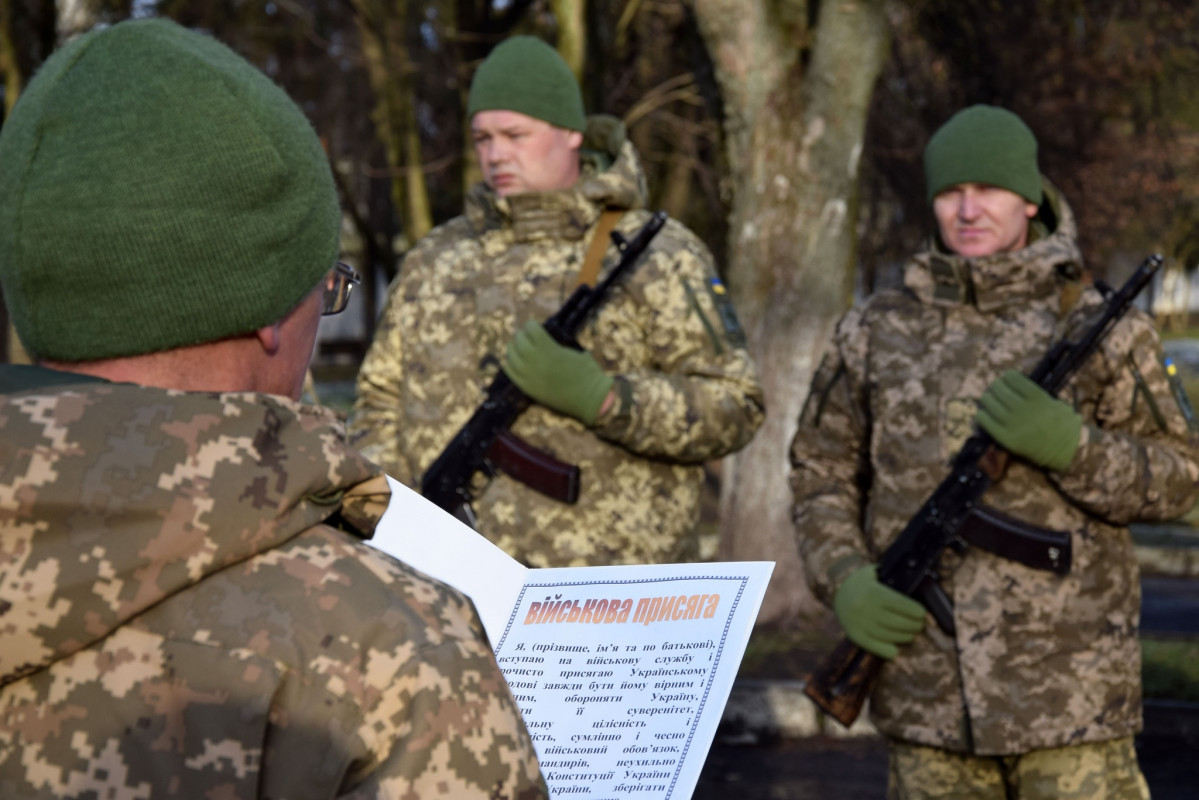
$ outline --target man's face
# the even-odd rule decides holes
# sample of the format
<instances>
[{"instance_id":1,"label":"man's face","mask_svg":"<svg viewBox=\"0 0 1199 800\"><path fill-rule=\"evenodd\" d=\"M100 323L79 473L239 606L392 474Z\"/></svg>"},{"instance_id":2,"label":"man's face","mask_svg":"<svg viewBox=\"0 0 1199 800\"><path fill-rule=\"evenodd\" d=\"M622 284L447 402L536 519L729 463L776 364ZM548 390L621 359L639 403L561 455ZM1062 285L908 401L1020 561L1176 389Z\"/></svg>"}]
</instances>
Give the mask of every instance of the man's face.
<instances>
[{"instance_id":1,"label":"man's face","mask_svg":"<svg viewBox=\"0 0 1199 800\"><path fill-rule=\"evenodd\" d=\"M1037 206L1011 191L986 184L974 183L956 184L935 196L933 206L942 241L949 250L966 257L979 257L1017 250L1027 246L1029 220L1037 214Z\"/></svg>"},{"instance_id":2,"label":"man's face","mask_svg":"<svg viewBox=\"0 0 1199 800\"><path fill-rule=\"evenodd\" d=\"M501 197L522 193L564 189L572 186L579 176L578 151L582 143L582 134L561 128L518 112L502 110L476 112L471 122L473 142L485 182Z\"/></svg>"}]
</instances>

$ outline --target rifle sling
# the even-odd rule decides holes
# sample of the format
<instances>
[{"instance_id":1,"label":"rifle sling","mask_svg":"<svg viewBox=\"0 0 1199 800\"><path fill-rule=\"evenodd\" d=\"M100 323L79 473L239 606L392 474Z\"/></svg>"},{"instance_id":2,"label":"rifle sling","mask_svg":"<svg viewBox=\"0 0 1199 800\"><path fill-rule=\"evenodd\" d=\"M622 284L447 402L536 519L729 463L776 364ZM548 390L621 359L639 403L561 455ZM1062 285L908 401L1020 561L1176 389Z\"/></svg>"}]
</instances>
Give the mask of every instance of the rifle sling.
<instances>
[{"instance_id":1,"label":"rifle sling","mask_svg":"<svg viewBox=\"0 0 1199 800\"><path fill-rule=\"evenodd\" d=\"M1034 569L1049 571L1059 575L1066 575L1070 571L1072 556L1072 542L1070 533L1038 527L988 507L976 506L966 516L959 531L962 539L974 546L998 556L1017 562Z\"/></svg>"},{"instance_id":2,"label":"rifle sling","mask_svg":"<svg viewBox=\"0 0 1199 800\"><path fill-rule=\"evenodd\" d=\"M500 470L510 477L551 498L567 504L577 503L580 481L580 470L578 466L566 463L524 441L510 431L504 431L498 435L486 451L485 459L490 468Z\"/></svg>"},{"instance_id":3,"label":"rifle sling","mask_svg":"<svg viewBox=\"0 0 1199 800\"><path fill-rule=\"evenodd\" d=\"M571 505L577 502L580 479L578 466L565 463L528 444L508 430L499 435L487 450L486 457L491 467L499 470L542 494ZM575 286L594 286L598 277L604 256L610 243L610 235L623 215L623 211L608 209L601 213L594 230Z\"/></svg>"},{"instance_id":4,"label":"rifle sling","mask_svg":"<svg viewBox=\"0 0 1199 800\"><path fill-rule=\"evenodd\" d=\"M606 209L601 215L597 222L575 286L594 286L599 274L602 261L608 247L611 243L610 236L624 212L619 210Z\"/></svg>"},{"instance_id":5,"label":"rifle sling","mask_svg":"<svg viewBox=\"0 0 1199 800\"><path fill-rule=\"evenodd\" d=\"M498 435L486 451L486 461L491 468L503 472L510 477L551 498L569 504L577 503L580 480L580 471L577 465L568 464L530 445L508 430ZM575 286L594 286L599 274L604 256L610 243L610 235L624 212L609 209L603 211L597 222Z\"/></svg>"},{"instance_id":6,"label":"rifle sling","mask_svg":"<svg viewBox=\"0 0 1199 800\"><path fill-rule=\"evenodd\" d=\"M568 504L576 504L579 490L579 467L561 461L525 442L508 430L497 436L487 450L486 457L489 465L544 495ZM605 254L610 243L610 235L623 214L622 211L608 209L603 212L597 222L575 286L594 286Z\"/></svg>"}]
</instances>

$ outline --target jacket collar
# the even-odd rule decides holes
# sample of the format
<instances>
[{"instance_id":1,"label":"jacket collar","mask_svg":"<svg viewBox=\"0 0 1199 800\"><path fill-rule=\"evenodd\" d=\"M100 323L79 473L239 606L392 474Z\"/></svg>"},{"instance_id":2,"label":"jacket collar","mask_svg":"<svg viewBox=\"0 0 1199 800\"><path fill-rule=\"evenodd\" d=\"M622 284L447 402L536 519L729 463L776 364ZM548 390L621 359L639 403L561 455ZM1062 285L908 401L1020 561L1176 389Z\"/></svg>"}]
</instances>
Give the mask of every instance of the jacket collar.
<instances>
[{"instance_id":1,"label":"jacket collar","mask_svg":"<svg viewBox=\"0 0 1199 800\"><path fill-rule=\"evenodd\" d=\"M904 285L925 303L940 305L973 305L986 314L1011 306L1056 296L1063 283L1078 280L1082 272L1082 258L1077 242L1075 222L1072 212L1056 189L1046 184L1046 203L1038 217L1042 224L1032 243L1020 250L976 258L969 258L945 251L935 238L925 251L912 258L905 267Z\"/></svg>"}]
</instances>

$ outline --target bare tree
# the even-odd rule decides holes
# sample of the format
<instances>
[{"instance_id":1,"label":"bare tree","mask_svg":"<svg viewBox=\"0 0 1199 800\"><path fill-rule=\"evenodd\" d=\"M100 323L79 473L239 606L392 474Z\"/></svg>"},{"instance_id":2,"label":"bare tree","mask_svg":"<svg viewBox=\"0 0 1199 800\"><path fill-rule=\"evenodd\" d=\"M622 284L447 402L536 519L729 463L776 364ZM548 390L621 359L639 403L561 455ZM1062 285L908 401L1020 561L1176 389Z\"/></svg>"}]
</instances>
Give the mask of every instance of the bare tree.
<instances>
[{"instance_id":1,"label":"bare tree","mask_svg":"<svg viewBox=\"0 0 1199 800\"><path fill-rule=\"evenodd\" d=\"M36 69L48 56L56 44L56 27L57 15L54 0L0 0L0 75L3 81L3 116L7 117L25 84Z\"/></svg>"},{"instance_id":2,"label":"bare tree","mask_svg":"<svg viewBox=\"0 0 1199 800\"><path fill-rule=\"evenodd\" d=\"M57 15L54 0L0 0L0 77L3 87L3 115L6 119L28 80L55 47ZM12 363L29 363L29 358L12 327L0 293L0 360Z\"/></svg>"},{"instance_id":3,"label":"bare tree","mask_svg":"<svg viewBox=\"0 0 1199 800\"><path fill-rule=\"evenodd\" d=\"M414 72L409 55L408 31L410 26L410 4L405 0L354 0L362 46L376 100L374 114L377 130L386 150L388 162L397 177L393 184L393 202L401 217L403 230L409 242L415 242L431 229L433 223L423 165L421 138L417 123Z\"/></svg>"},{"instance_id":4,"label":"bare tree","mask_svg":"<svg viewBox=\"0 0 1199 800\"><path fill-rule=\"evenodd\" d=\"M577 79L582 79L586 55L586 34L585 30L586 0L549 0L558 26L557 48L560 54L569 66Z\"/></svg>"},{"instance_id":5,"label":"bare tree","mask_svg":"<svg viewBox=\"0 0 1199 800\"><path fill-rule=\"evenodd\" d=\"M810 378L837 317L850 303L853 277L858 168L870 98L888 49L889 29L884 0L822 0L816 26L809 25L807 4L772 0L693 0L695 13L713 59L724 102L726 138L734 192L730 225L729 285L744 320L766 393L767 421L751 445L725 464L722 494L725 557L776 560L776 571L759 619L768 623L814 613L817 608L806 588L790 519L791 495L787 484L786 453Z\"/></svg>"}]
</instances>

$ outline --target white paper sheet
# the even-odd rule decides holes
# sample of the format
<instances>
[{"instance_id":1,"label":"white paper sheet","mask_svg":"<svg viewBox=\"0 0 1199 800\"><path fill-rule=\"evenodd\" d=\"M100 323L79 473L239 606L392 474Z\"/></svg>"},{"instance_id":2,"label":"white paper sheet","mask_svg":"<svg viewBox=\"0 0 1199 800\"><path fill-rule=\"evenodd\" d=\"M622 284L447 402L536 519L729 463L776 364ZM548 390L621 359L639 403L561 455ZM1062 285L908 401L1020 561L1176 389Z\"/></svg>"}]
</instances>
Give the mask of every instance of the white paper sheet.
<instances>
[{"instance_id":1,"label":"white paper sheet","mask_svg":"<svg viewBox=\"0 0 1199 800\"><path fill-rule=\"evenodd\" d=\"M393 480L393 500L370 543L466 593L474 601L536 748L552 798L584 794L591 798L688 798L692 794L729 695L773 568L773 562L739 562L538 569L527 569L465 525Z\"/></svg>"},{"instance_id":2,"label":"white paper sheet","mask_svg":"<svg viewBox=\"0 0 1199 800\"><path fill-rule=\"evenodd\" d=\"M458 589L473 600L490 639L494 643L505 625L529 570L471 528L389 476L388 481L393 492L392 499L373 536L367 543L404 561L417 569Z\"/></svg>"}]
</instances>

